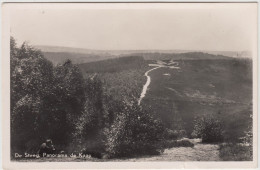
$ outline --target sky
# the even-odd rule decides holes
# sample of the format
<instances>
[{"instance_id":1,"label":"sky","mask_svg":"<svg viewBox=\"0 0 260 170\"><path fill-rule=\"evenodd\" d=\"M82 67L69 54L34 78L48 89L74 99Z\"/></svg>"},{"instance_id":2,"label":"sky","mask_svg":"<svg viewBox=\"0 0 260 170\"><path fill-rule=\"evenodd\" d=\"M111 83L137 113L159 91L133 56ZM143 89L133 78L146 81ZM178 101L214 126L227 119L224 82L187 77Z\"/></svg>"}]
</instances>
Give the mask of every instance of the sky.
<instances>
[{"instance_id":1,"label":"sky","mask_svg":"<svg viewBox=\"0 0 260 170\"><path fill-rule=\"evenodd\" d=\"M218 51L250 51L253 45L256 41L257 15L257 7L255 3L228 3L224 4L218 3L192 4L186 3L180 4L172 3L142 4L138 3L130 4L79 4L76 3L72 4L36 4L10 5L10 27L11 35L20 43L26 41L33 45L61 46L101 50L195 50Z\"/></svg>"}]
</instances>

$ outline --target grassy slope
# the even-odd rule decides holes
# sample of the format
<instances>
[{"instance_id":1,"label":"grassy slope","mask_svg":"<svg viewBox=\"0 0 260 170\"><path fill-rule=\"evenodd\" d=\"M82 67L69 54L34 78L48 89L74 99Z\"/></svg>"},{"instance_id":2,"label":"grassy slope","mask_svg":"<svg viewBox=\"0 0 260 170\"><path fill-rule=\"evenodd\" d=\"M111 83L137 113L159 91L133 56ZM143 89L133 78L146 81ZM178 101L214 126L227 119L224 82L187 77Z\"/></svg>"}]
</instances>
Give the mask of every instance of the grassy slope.
<instances>
[{"instance_id":1,"label":"grassy slope","mask_svg":"<svg viewBox=\"0 0 260 170\"><path fill-rule=\"evenodd\" d=\"M244 61L236 60L193 60L179 61L181 69L179 70L173 70L166 68L161 68L150 73L152 81L147 95L144 99L144 103L152 105L158 115L165 123L168 127L175 128L183 128L190 134L193 128L193 121L195 117L204 114L215 114L224 122L226 133L229 139L236 139L241 136L243 136L243 132L247 127L250 121L250 117L252 97L252 76L250 64L243 64ZM169 77L162 74L167 73L171 74Z\"/></svg>"},{"instance_id":2,"label":"grassy slope","mask_svg":"<svg viewBox=\"0 0 260 170\"><path fill-rule=\"evenodd\" d=\"M152 81L149 87L147 94L142 103L150 105L157 114L158 117L162 119L166 126L175 129L177 128L186 130L189 135L192 131L194 118L203 114L215 114L224 122L226 133L229 139L236 139L244 135L242 132L247 129L250 121L251 106L252 100L252 80L251 63L245 64L245 60L230 59L224 58L219 58L215 60L201 59L197 60L177 60L181 69L180 70L165 68L160 68L150 73ZM151 60L146 61L139 57L126 57L82 64L79 65L85 76L97 75L101 78L105 85L105 92L110 94L120 100L124 99L137 100L140 94L146 78L142 75L151 68L146 65L155 61ZM162 75L169 72L170 76Z\"/></svg>"}]
</instances>

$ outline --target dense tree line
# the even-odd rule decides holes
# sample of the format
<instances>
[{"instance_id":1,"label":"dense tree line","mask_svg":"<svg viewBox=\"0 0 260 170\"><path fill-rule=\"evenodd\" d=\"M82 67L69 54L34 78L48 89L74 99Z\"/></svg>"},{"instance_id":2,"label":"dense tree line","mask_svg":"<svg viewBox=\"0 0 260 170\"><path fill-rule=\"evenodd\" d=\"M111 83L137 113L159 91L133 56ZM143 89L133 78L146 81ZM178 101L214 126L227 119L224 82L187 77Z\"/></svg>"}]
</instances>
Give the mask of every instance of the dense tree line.
<instances>
[{"instance_id":1,"label":"dense tree line","mask_svg":"<svg viewBox=\"0 0 260 170\"><path fill-rule=\"evenodd\" d=\"M84 78L78 66L73 64L70 60L56 66L46 59L40 51L24 43L18 48L15 41L11 36L10 45L11 73L11 154L27 152L35 153L43 141L50 138L57 147L68 152L74 152L82 150L84 148L95 150L110 157L125 156L151 153L155 153L162 149L158 146L158 142L162 139L162 133L164 129L160 121L153 118L149 110L146 110L137 105L137 101L131 101L117 100L112 96L104 92L103 84L98 76L90 78Z\"/></svg>"}]
</instances>

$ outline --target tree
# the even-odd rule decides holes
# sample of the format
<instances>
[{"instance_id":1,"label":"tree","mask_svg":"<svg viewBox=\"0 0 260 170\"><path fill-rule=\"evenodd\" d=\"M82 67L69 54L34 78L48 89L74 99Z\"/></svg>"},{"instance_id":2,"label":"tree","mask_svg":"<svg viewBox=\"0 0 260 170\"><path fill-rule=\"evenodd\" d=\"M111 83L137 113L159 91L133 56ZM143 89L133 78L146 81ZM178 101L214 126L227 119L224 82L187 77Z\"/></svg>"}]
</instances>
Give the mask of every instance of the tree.
<instances>
[{"instance_id":1,"label":"tree","mask_svg":"<svg viewBox=\"0 0 260 170\"><path fill-rule=\"evenodd\" d=\"M72 139L72 134L75 129L75 125L77 124L77 120L81 114L84 108L85 95L84 94L84 80L82 74L79 69L77 65L73 65L71 61L68 60L62 64L58 65L54 70L54 78L55 84L53 92L55 97L53 102L53 113L55 116L56 123L53 127L55 134L52 135L53 141L57 140L56 141L62 144L68 144Z\"/></svg>"},{"instance_id":2,"label":"tree","mask_svg":"<svg viewBox=\"0 0 260 170\"><path fill-rule=\"evenodd\" d=\"M64 145L63 150L67 149L76 143L78 148L82 148L92 142L93 146L101 152L105 152L112 157L154 153L158 153L161 149L158 144L162 138L164 129L160 121L154 119L149 111L145 110L130 99L117 98L105 92L103 83L98 76L84 80L82 73L78 66L74 64L69 60L54 67L51 62L44 58L43 54L38 50L24 43L18 48L14 40L11 36L10 46L11 70L11 153L19 152L17 153L29 152L34 153L39 149L39 145L48 138L51 138L55 145Z\"/></svg>"},{"instance_id":3,"label":"tree","mask_svg":"<svg viewBox=\"0 0 260 170\"><path fill-rule=\"evenodd\" d=\"M98 144L100 143L96 142L101 140L99 135L105 123L104 112L104 97L102 84L99 78L98 77L94 77L92 78L88 78L85 80L84 87L84 91L85 99L83 103L83 110L75 124L75 130L73 134L74 142L74 146L78 145L77 146L77 149L84 148L86 148L87 142L96 139L95 145L100 145Z\"/></svg>"},{"instance_id":4,"label":"tree","mask_svg":"<svg viewBox=\"0 0 260 170\"><path fill-rule=\"evenodd\" d=\"M11 141L13 150L20 151L34 151L38 149L40 143L48 138L52 138L55 144L68 144L71 139L73 130L75 130L75 124L78 116L82 113L85 99L84 88L84 82L83 77L77 65L73 65L70 60L54 68L51 62L44 58L43 54L38 50L24 43L19 47L16 46L15 40L11 37L10 45L11 71Z\"/></svg>"},{"instance_id":5,"label":"tree","mask_svg":"<svg viewBox=\"0 0 260 170\"><path fill-rule=\"evenodd\" d=\"M53 67L52 63L45 59L40 51L36 50L24 42L20 48L16 47L15 40L11 37L10 49L11 69L11 136L12 148L19 150L26 150L28 144L32 146L36 145L37 141L42 139L49 135L48 133L50 132L48 124L46 124L47 121L51 116L49 108L48 103L42 101L49 101L46 99L52 98L53 76ZM42 126L44 126L44 131L42 130ZM33 141L27 140L29 139L34 139Z\"/></svg>"},{"instance_id":6,"label":"tree","mask_svg":"<svg viewBox=\"0 0 260 170\"><path fill-rule=\"evenodd\" d=\"M164 129L160 121L153 118L150 113L143 109L135 103L132 105L128 105L123 102L123 110L115 116L115 119L112 125L104 132L106 136L106 151L110 157L122 157L138 155L149 154L158 154L162 149L159 144L163 137L163 133Z\"/></svg>"}]
</instances>

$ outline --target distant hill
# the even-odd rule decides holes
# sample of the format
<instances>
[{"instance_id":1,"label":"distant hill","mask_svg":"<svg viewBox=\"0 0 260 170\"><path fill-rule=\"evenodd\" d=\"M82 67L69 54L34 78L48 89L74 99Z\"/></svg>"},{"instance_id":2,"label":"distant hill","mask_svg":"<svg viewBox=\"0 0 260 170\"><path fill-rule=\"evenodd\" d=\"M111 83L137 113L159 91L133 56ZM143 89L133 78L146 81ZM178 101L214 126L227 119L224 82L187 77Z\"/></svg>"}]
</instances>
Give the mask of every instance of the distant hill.
<instances>
[{"instance_id":1,"label":"distant hill","mask_svg":"<svg viewBox=\"0 0 260 170\"><path fill-rule=\"evenodd\" d=\"M108 51L97 50L93 50L78 48L63 47L53 46L35 46L35 48L40 49L43 53L46 58L55 64L55 65L63 62L68 59L69 59L75 64L86 63L96 61L105 60L111 58L115 58L119 56L117 55L113 55L107 52Z\"/></svg>"},{"instance_id":2,"label":"distant hill","mask_svg":"<svg viewBox=\"0 0 260 170\"><path fill-rule=\"evenodd\" d=\"M60 63L62 63L66 60L69 59L75 64L86 63L96 61L105 60L109 58L114 58L118 56L104 55L106 56L101 55L91 54L75 53L69 52L45 52L43 51L44 56L54 64L56 65Z\"/></svg>"},{"instance_id":3,"label":"distant hill","mask_svg":"<svg viewBox=\"0 0 260 170\"><path fill-rule=\"evenodd\" d=\"M231 59L231 57L229 57L222 55L216 55L200 52L190 52L186 53L137 53L132 55L141 56L146 60L168 60L172 59L177 60L208 60L225 59Z\"/></svg>"},{"instance_id":4,"label":"distant hill","mask_svg":"<svg viewBox=\"0 0 260 170\"><path fill-rule=\"evenodd\" d=\"M195 59L226 59L227 57L242 58L250 58L251 55L250 52L242 51L243 52L221 51L202 51L180 50L96 50L77 48L66 47L50 46L34 46L39 49L43 52L44 56L55 64L61 63L68 59L72 60L73 63L77 64L103 60L114 58L124 57L131 56L140 56L147 60L171 59Z\"/></svg>"},{"instance_id":5,"label":"distant hill","mask_svg":"<svg viewBox=\"0 0 260 170\"><path fill-rule=\"evenodd\" d=\"M91 62L87 63L79 64L80 69L84 72L83 73L87 72L90 73L100 73L109 72L109 73L122 71L124 70L137 69L142 68L145 61L142 57L136 56L129 56L127 57L123 57L119 58L109 59L101 61Z\"/></svg>"}]
</instances>

